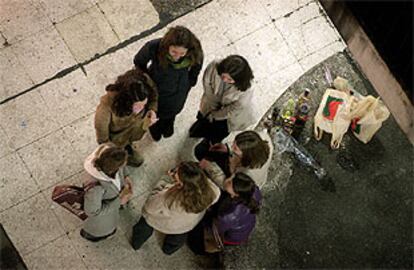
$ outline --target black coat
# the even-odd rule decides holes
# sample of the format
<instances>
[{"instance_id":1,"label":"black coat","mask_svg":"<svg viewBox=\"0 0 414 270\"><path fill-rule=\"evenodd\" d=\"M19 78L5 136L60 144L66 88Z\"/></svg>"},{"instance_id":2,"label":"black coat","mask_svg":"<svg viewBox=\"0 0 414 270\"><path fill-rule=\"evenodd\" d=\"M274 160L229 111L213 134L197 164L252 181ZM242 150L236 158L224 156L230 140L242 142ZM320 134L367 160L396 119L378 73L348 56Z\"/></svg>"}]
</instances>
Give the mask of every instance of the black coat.
<instances>
[{"instance_id":1,"label":"black coat","mask_svg":"<svg viewBox=\"0 0 414 270\"><path fill-rule=\"evenodd\" d=\"M134 65L147 73L157 85L159 95L158 100L158 109L157 113L159 118L167 119L175 117L183 108L190 89L192 87L196 84L198 76L202 67L202 64L196 64L188 68L176 69L169 64L165 69L160 65L158 57L158 52L161 39L157 39L147 42L134 57Z\"/></svg>"}]
</instances>

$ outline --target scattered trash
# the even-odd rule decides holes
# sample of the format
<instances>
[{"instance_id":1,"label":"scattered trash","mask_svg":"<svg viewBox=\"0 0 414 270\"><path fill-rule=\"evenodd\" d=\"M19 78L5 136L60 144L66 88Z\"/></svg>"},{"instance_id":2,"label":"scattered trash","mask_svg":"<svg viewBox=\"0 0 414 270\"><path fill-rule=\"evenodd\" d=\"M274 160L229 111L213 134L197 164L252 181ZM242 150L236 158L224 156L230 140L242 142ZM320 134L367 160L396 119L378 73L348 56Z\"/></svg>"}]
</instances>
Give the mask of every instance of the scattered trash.
<instances>
[{"instance_id":1,"label":"scattered trash","mask_svg":"<svg viewBox=\"0 0 414 270\"><path fill-rule=\"evenodd\" d=\"M25 120L23 120L22 122L21 120L20 127L23 128L27 128L27 124Z\"/></svg>"},{"instance_id":2,"label":"scattered trash","mask_svg":"<svg viewBox=\"0 0 414 270\"><path fill-rule=\"evenodd\" d=\"M296 158L303 164L312 168L314 172L318 179L322 179L326 176L326 172L324 168L322 168L319 164L308 152L304 147L297 142L295 138L294 138L283 129L278 127L275 134L275 142L278 148L278 153L280 154L284 152L288 152L293 153Z\"/></svg>"},{"instance_id":3,"label":"scattered trash","mask_svg":"<svg viewBox=\"0 0 414 270\"><path fill-rule=\"evenodd\" d=\"M332 87L333 85L333 81L331 73L329 69L326 65L324 65L325 77L328 83L329 87Z\"/></svg>"}]
</instances>

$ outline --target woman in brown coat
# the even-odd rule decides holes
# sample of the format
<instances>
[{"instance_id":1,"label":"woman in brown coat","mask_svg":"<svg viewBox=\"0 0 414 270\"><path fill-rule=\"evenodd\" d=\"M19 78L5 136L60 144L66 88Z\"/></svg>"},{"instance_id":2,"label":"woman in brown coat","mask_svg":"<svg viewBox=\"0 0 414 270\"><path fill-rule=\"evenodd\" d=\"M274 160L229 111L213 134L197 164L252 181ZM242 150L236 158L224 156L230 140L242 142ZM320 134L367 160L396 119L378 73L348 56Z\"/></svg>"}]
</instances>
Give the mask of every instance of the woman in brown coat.
<instances>
[{"instance_id":1,"label":"woman in brown coat","mask_svg":"<svg viewBox=\"0 0 414 270\"><path fill-rule=\"evenodd\" d=\"M100 103L97 108L95 116L95 126L98 145L107 142L112 142L118 146L124 148L128 151L128 165L137 167L141 165L143 161L142 156L137 152L133 150L132 145L133 142L141 139L150 126L157 121L156 114L158 97L156 87L153 81L144 73L137 69L132 69L117 78L116 82L107 86L106 89L107 93L101 97Z\"/></svg>"}]
</instances>

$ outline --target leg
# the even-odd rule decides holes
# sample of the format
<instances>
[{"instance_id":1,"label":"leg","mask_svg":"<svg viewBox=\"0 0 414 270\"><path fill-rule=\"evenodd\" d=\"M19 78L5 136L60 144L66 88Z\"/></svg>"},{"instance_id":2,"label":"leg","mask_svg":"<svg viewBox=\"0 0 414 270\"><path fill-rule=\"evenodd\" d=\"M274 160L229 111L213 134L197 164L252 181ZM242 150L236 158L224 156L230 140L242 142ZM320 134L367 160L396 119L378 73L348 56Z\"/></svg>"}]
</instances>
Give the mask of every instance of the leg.
<instances>
[{"instance_id":1,"label":"leg","mask_svg":"<svg viewBox=\"0 0 414 270\"><path fill-rule=\"evenodd\" d=\"M165 139L172 136L174 132L174 128L175 116L173 118L165 119L164 131L163 129L161 132Z\"/></svg>"},{"instance_id":2,"label":"leg","mask_svg":"<svg viewBox=\"0 0 414 270\"><path fill-rule=\"evenodd\" d=\"M211 123L210 131L207 138L209 139L212 144L218 143L220 142L229 135L228 127L227 124L227 120L222 120L218 121L213 121L213 123Z\"/></svg>"},{"instance_id":3,"label":"leg","mask_svg":"<svg viewBox=\"0 0 414 270\"><path fill-rule=\"evenodd\" d=\"M184 245L185 242L187 237L187 233L183 233L185 234L178 234L170 235L166 235L162 249L162 250L165 254L170 255L175 252Z\"/></svg>"},{"instance_id":4,"label":"leg","mask_svg":"<svg viewBox=\"0 0 414 270\"><path fill-rule=\"evenodd\" d=\"M141 166L144 161L144 159L140 153L134 150L132 146L129 143L126 147L125 145L125 150L127 150L128 154L128 160L127 164L128 166L137 167Z\"/></svg>"},{"instance_id":5,"label":"leg","mask_svg":"<svg viewBox=\"0 0 414 270\"><path fill-rule=\"evenodd\" d=\"M197 255L202 255L206 254L204 246L204 226L203 222L200 222L194 229L189 232L188 237L187 243L190 249L194 253Z\"/></svg>"},{"instance_id":6,"label":"leg","mask_svg":"<svg viewBox=\"0 0 414 270\"><path fill-rule=\"evenodd\" d=\"M155 141L159 141L161 138L161 130L163 122L163 119L159 119L156 123L149 127L149 131L152 137Z\"/></svg>"},{"instance_id":7,"label":"leg","mask_svg":"<svg viewBox=\"0 0 414 270\"><path fill-rule=\"evenodd\" d=\"M149 225L147 223L143 217L141 217L138 223L134 225L133 230L132 243L133 249L138 250L143 245L152 234L153 232L153 228Z\"/></svg>"},{"instance_id":8,"label":"leg","mask_svg":"<svg viewBox=\"0 0 414 270\"><path fill-rule=\"evenodd\" d=\"M208 153L210 148L210 144L209 140L205 139L204 138L201 142L194 147L194 154L197 159L198 160L200 161L207 156Z\"/></svg>"}]
</instances>

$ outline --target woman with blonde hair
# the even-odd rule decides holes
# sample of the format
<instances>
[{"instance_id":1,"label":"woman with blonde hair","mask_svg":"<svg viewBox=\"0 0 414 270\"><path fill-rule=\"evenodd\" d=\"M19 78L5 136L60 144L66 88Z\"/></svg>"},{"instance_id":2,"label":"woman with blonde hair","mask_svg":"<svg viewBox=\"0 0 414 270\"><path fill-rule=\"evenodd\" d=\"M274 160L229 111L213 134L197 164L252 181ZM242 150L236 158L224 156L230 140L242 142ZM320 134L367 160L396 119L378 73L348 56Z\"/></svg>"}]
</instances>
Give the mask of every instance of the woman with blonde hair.
<instances>
[{"instance_id":1,"label":"woman with blonde hair","mask_svg":"<svg viewBox=\"0 0 414 270\"><path fill-rule=\"evenodd\" d=\"M174 169L170 170L167 175L163 176L160 182L151 194L145 203L142 210L142 216L133 229L132 245L135 250L139 249L152 234L154 229L166 235L162 248L163 252L168 255L172 254L180 248L185 242L187 233L193 229L203 217L207 208L208 208L217 201L220 195L220 189L210 180L209 180L196 162L183 162Z\"/></svg>"}]
</instances>

